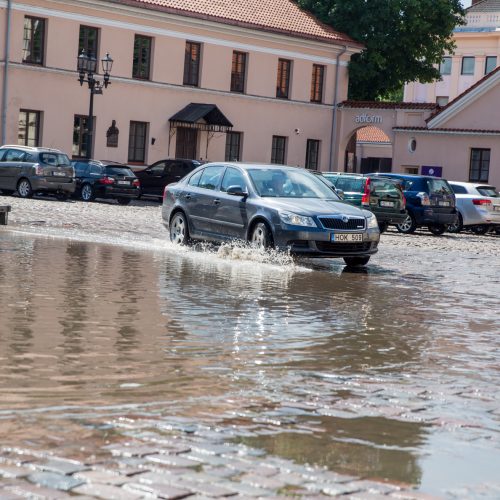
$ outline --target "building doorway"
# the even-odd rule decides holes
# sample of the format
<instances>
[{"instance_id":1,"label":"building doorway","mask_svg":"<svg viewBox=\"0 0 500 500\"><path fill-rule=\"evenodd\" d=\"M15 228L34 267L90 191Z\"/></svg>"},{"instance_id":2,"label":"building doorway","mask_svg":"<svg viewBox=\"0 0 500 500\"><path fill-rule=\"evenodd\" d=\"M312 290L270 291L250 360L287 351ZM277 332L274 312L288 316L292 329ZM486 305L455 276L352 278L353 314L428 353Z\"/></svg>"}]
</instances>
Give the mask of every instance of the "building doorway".
<instances>
[{"instance_id":1,"label":"building doorway","mask_svg":"<svg viewBox=\"0 0 500 500\"><path fill-rule=\"evenodd\" d=\"M198 130L193 128L181 127L177 127L176 132L176 158L193 159L198 159Z\"/></svg>"}]
</instances>

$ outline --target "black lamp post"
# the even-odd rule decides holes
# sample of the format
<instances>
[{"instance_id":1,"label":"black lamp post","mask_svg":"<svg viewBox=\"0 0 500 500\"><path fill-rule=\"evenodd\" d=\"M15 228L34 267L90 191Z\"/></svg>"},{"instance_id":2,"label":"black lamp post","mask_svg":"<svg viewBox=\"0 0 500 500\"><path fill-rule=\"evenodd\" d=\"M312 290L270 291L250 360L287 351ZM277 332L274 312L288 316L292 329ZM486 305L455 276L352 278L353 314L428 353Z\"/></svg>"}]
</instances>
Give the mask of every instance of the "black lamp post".
<instances>
[{"instance_id":1,"label":"black lamp post","mask_svg":"<svg viewBox=\"0 0 500 500\"><path fill-rule=\"evenodd\" d=\"M106 88L110 85L110 75L113 63L113 59L110 57L109 53L101 60L103 72L103 82L96 80L94 76L97 68L97 59L92 54L88 54L83 50L77 59L77 67L79 74L79 81L81 86L87 81L90 92L90 102L89 107L86 155L88 159L92 158L93 130L93 102L94 94L103 94L103 87Z\"/></svg>"}]
</instances>

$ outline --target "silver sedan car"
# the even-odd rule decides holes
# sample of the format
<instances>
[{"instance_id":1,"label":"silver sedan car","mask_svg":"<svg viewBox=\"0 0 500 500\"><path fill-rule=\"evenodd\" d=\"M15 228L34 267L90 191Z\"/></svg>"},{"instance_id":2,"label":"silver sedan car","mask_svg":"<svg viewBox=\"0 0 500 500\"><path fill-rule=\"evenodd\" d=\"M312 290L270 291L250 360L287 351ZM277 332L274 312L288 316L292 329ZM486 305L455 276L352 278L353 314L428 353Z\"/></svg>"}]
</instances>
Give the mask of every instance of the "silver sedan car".
<instances>
[{"instance_id":1,"label":"silver sedan car","mask_svg":"<svg viewBox=\"0 0 500 500\"><path fill-rule=\"evenodd\" d=\"M495 229L498 234L500 227L500 195L494 186L483 183L477 183L448 181L455 194L459 220L454 224L447 227L450 232L457 233L466 228L471 230L477 234L484 234L490 229Z\"/></svg>"}]
</instances>

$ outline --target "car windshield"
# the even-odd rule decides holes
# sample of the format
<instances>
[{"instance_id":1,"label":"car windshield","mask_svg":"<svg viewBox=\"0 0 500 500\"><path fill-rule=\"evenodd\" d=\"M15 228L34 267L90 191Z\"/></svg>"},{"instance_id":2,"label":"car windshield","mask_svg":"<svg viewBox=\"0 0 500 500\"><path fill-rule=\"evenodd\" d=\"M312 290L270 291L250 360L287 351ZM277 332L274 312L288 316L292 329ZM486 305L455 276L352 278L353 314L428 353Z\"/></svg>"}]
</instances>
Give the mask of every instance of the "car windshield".
<instances>
[{"instance_id":1,"label":"car windshield","mask_svg":"<svg viewBox=\"0 0 500 500\"><path fill-rule=\"evenodd\" d=\"M316 178L316 176L306 171L270 168L268 169L249 169L248 173L259 196L264 197L297 198L315 198L337 200L337 198L332 190L322 181Z\"/></svg>"},{"instance_id":2,"label":"car windshield","mask_svg":"<svg viewBox=\"0 0 500 500\"><path fill-rule=\"evenodd\" d=\"M339 176L335 182L336 188L341 190L347 193L364 193L365 189L366 180L365 178L344 176Z\"/></svg>"},{"instance_id":3,"label":"car windshield","mask_svg":"<svg viewBox=\"0 0 500 500\"><path fill-rule=\"evenodd\" d=\"M500 195L496 188L492 186L479 186L475 189L483 196L494 197L500 197Z\"/></svg>"},{"instance_id":4,"label":"car windshield","mask_svg":"<svg viewBox=\"0 0 500 500\"><path fill-rule=\"evenodd\" d=\"M107 166L106 165L105 170L106 175L111 176L134 176L134 173L128 167L112 166Z\"/></svg>"},{"instance_id":5,"label":"car windshield","mask_svg":"<svg viewBox=\"0 0 500 500\"><path fill-rule=\"evenodd\" d=\"M40 162L46 165L58 167L67 167L71 166L71 162L66 154L56 153L40 153L39 158Z\"/></svg>"},{"instance_id":6,"label":"car windshield","mask_svg":"<svg viewBox=\"0 0 500 500\"><path fill-rule=\"evenodd\" d=\"M453 192L449 185L445 180L439 179L428 179L427 182L429 189L429 194L440 195L446 195L453 194Z\"/></svg>"},{"instance_id":7,"label":"car windshield","mask_svg":"<svg viewBox=\"0 0 500 500\"><path fill-rule=\"evenodd\" d=\"M377 179L371 178L370 183L370 192L375 195L380 196L384 196L400 198L401 196L401 191L394 182L388 181L384 179Z\"/></svg>"}]
</instances>

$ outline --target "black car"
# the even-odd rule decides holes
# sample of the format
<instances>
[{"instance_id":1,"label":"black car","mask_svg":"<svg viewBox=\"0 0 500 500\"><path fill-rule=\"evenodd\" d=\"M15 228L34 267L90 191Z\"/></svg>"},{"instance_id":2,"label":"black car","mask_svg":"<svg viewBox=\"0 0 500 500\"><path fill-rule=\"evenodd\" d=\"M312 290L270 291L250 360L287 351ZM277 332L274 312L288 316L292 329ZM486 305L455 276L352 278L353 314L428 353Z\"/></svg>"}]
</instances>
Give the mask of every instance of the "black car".
<instances>
[{"instance_id":1,"label":"black car","mask_svg":"<svg viewBox=\"0 0 500 500\"><path fill-rule=\"evenodd\" d=\"M170 234L171 241L176 244L186 244L193 239L219 242L231 240L244 240L259 248L273 248L303 255L322 257L341 257L349 266L362 266L368 262L372 254L376 253L380 235L376 218L372 213L340 200L329 185L316 175L302 168L277 165L263 165L236 163L210 163L200 167L180 181L165 188L162 212L163 221Z\"/></svg>"},{"instance_id":2,"label":"black car","mask_svg":"<svg viewBox=\"0 0 500 500\"><path fill-rule=\"evenodd\" d=\"M144 169L134 172L141 182L141 196L150 197L154 197L162 201L164 189L166 185L178 181L190 172L202 164L202 163L196 160L182 159L167 159L158 161Z\"/></svg>"},{"instance_id":3,"label":"black car","mask_svg":"<svg viewBox=\"0 0 500 500\"><path fill-rule=\"evenodd\" d=\"M79 197L84 201L92 201L97 198L116 199L120 205L128 205L132 199L138 199L140 195L140 182L130 168L126 165L110 161L88 160L76 160L71 162L75 170L76 182L75 195Z\"/></svg>"},{"instance_id":4,"label":"black car","mask_svg":"<svg viewBox=\"0 0 500 500\"><path fill-rule=\"evenodd\" d=\"M408 214L405 220L395 225L400 233L412 234L418 227L427 226L430 232L435 235L440 235L444 233L448 225L455 223L458 217L457 213L455 196L451 187L445 179L422 175L387 173L376 173L372 176L392 178L400 184L406 199L406 207Z\"/></svg>"}]
</instances>

